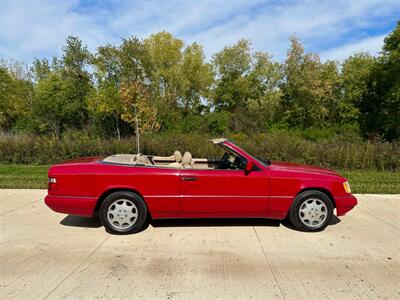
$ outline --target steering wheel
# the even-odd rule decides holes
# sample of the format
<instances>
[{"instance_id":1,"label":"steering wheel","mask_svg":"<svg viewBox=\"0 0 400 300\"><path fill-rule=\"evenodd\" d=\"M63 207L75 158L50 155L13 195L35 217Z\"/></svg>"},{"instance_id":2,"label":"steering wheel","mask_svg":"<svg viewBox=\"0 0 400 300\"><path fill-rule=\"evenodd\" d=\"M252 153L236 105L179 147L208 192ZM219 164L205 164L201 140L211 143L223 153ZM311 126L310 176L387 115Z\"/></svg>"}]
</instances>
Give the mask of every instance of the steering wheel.
<instances>
[{"instance_id":1,"label":"steering wheel","mask_svg":"<svg viewBox=\"0 0 400 300\"><path fill-rule=\"evenodd\" d=\"M226 152L222 157L219 164L219 169L230 169L232 164L229 159L230 154Z\"/></svg>"},{"instance_id":2,"label":"steering wheel","mask_svg":"<svg viewBox=\"0 0 400 300\"><path fill-rule=\"evenodd\" d=\"M244 170L245 169L247 160L244 159L238 156L236 156L234 162L233 161L232 166L236 169Z\"/></svg>"}]
</instances>

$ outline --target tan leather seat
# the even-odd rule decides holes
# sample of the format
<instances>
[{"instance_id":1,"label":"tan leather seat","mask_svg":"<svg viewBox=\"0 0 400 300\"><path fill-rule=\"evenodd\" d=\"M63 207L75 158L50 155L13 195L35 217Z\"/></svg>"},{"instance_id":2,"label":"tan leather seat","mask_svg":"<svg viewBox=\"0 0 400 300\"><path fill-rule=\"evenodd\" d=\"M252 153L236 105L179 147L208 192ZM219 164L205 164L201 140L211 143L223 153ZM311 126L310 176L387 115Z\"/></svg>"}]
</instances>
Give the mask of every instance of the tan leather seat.
<instances>
[{"instance_id":1,"label":"tan leather seat","mask_svg":"<svg viewBox=\"0 0 400 300\"><path fill-rule=\"evenodd\" d=\"M176 150L173 155L174 155L175 159L176 162L179 163L182 161L182 155L180 151Z\"/></svg>"},{"instance_id":2,"label":"tan leather seat","mask_svg":"<svg viewBox=\"0 0 400 300\"><path fill-rule=\"evenodd\" d=\"M168 167L181 168L182 155L180 151L175 151L173 155L174 159L175 157L175 162L173 163L171 163L167 165Z\"/></svg>"},{"instance_id":3,"label":"tan leather seat","mask_svg":"<svg viewBox=\"0 0 400 300\"><path fill-rule=\"evenodd\" d=\"M171 163L165 166L169 167L178 168L178 169L182 168L182 165L180 163L174 162L176 163Z\"/></svg>"},{"instance_id":4,"label":"tan leather seat","mask_svg":"<svg viewBox=\"0 0 400 300\"><path fill-rule=\"evenodd\" d=\"M180 162L182 158L182 156L181 152L176 150L173 154L174 155L168 156L152 156L152 160L156 162Z\"/></svg>"},{"instance_id":5,"label":"tan leather seat","mask_svg":"<svg viewBox=\"0 0 400 300\"><path fill-rule=\"evenodd\" d=\"M193 168L194 162L192 158L192 156L190 152L185 152L182 159L182 167L185 168Z\"/></svg>"}]
</instances>

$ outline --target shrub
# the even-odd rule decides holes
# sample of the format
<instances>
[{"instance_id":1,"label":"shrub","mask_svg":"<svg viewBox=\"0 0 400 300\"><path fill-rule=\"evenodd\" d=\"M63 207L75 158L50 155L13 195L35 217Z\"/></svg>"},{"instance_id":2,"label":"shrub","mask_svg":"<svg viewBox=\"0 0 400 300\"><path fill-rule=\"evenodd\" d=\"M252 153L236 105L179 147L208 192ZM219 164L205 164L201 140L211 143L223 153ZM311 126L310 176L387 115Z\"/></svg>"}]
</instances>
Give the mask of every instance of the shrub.
<instances>
[{"instance_id":1,"label":"shrub","mask_svg":"<svg viewBox=\"0 0 400 300\"><path fill-rule=\"evenodd\" d=\"M355 140L351 142L338 136L332 136L326 139L308 140L298 135L283 131L277 131L269 133L255 134L250 136L240 133L230 134L230 138L255 156L267 158L273 160L289 161L314 165L343 170L379 170L400 171L400 142L394 142L390 143L377 141L367 141ZM7 164L49 164L78 157L115 154L116 153L136 153L135 137L120 139L104 139L97 137L93 137L78 131L69 131L59 140L52 137L42 137L31 135L0 135L0 163ZM205 157L216 158L221 155L220 149L208 142L210 136L199 134L165 133L163 134L147 134L141 136L141 152L145 154L170 155L178 148L181 152L189 151L196 157Z\"/></svg>"}]
</instances>

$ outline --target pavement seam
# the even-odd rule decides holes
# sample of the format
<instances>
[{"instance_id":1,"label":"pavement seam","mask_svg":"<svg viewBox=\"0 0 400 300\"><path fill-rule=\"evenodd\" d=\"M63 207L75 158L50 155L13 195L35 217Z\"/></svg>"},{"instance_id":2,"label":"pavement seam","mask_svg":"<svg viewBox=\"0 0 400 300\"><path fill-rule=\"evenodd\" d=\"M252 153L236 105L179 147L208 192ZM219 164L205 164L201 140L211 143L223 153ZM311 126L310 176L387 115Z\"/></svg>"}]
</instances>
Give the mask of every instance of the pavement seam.
<instances>
[{"instance_id":1,"label":"pavement seam","mask_svg":"<svg viewBox=\"0 0 400 300\"><path fill-rule=\"evenodd\" d=\"M42 300L46 299L60 286L69 278L92 256L106 241L109 237L110 236L107 236L89 255L69 274L54 288L45 296Z\"/></svg>"},{"instance_id":2,"label":"pavement seam","mask_svg":"<svg viewBox=\"0 0 400 300\"><path fill-rule=\"evenodd\" d=\"M41 200L36 200L27 204L22 205L13 209L9 211L3 212L5 213L0 214L0 216L3 216L9 213L14 212L14 211L19 209L30 205L40 201Z\"/></svg>"},{"instance_id":3,"label":"pavement seam","mask_svg":"<svg viewBox=\"0 0 400 300\"><path fill-rule=\"evenodd\" d=\"M362 208L357 207L357 209L359 209L364 212L371 216L372 216L379 220L390 227L391 227L396 230L399 230L399 228L398 228L394 225L381 218L374 214L369 211Z\"/></svg>"},{"instance_id":4,"label":"pavement seam","mask_svg":"<svg viewBox=\"0 0 400 300\"><path fill-rule=\"evenodd\" d=\"M261 249L263 253L265 259L268 265L273 276L274 280L278 287L280 292L283 299L285 299L285 297L282 289L279 284L271 265L269 259L268 259L264 249L261 242L258 234L254 226L253 225L253 229L257 238L258 241Z\"/></svg>"}]
</instances>

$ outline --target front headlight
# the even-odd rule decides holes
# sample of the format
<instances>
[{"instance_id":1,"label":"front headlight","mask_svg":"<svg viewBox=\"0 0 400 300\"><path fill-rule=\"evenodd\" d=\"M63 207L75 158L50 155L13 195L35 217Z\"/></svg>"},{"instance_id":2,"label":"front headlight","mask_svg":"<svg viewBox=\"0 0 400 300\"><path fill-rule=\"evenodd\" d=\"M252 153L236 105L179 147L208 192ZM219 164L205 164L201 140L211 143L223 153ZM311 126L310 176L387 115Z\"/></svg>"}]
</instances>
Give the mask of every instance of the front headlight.
<instances>
[{"instance_id":1,"label":"front headlight","mask_svg":"<svg viewBox=\"0 0 400 300\"><path fill-rule=\"evenodd\" d=\"M350 194L351 192L351 190L350 185L348 181L344 181L346 182L343 182L343 186L345 191Z\"/></svg>"}]
</instances>

